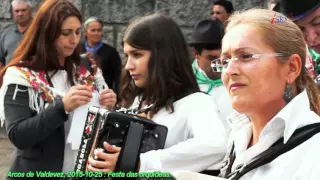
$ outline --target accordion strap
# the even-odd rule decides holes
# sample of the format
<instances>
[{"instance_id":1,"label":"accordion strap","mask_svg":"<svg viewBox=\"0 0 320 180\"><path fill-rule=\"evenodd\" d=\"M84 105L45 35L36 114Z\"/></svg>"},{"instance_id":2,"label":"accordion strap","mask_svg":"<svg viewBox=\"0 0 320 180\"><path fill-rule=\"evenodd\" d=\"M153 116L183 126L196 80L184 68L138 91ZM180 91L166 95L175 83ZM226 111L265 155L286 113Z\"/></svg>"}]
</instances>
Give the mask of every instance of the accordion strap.
<instances>
[{"instance_id":1,"label":"accordion strap","mask_svg":"<svg viewBox=\"0 0 320 180\"><path fill-rule=\"evenodd\" d=\"M132 172L137 172L139 160L140 151L142 143L144 129L144 125L142 124L131 121L130 124L126 138L120 152L117 163L115 168L115 172L122 172L127 173L131 171Z\"/></svg>"},{"instance_id":2,"label":"accordion strap","mask_svg":"<svg viewBox=\"0 0 320 180\"><path fill-rule=\"evenodd\" d=\"M252 170L269 163L278 157L287 152L293 149L309 139L315 135L320 132L320 123L313 123L315 124L310 124L300 128L296 130L292 136L285 145L283 142L283 137L281 138L277 141L269 148L256 157L253 161L246 165L242 164L241 164L237 167L236 167L235 171L229 174L227 174L227 178L229 178L233 180L237 180L239 179L244 175ZM233 157L231 162L229 164L230 168L233 165L235 157ZM233 154L232 152L233 156L235 156L234 152Z\"/></svg>"}]
</instances>

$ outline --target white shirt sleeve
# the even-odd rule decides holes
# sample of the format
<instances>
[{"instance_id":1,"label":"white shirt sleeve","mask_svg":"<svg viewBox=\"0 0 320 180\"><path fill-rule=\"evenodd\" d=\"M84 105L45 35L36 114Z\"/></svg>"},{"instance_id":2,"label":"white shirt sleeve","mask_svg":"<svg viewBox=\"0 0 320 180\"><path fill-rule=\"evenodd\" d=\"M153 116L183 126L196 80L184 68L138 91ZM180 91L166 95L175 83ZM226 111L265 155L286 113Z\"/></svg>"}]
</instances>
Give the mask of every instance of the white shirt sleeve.
<instances>
[{"instance_id":1,"label":"white shirt sleeve","mask_svg":"<svg viewBox=\"0 0 320 180\"><path fill-rule=\"evenodd\" d=\"M217 108L209 96L202 95L192 99L193 102L187 102L192 105L183 111L187 118L187 126L186 130L191 138L170 147L166 149L149 151L140 155L140 172L153 171L171 172L179 170L196 171L196 172L204 170L211 165L216 164L218 170L226 152L228 136L224 128L222 121L218 115Z\"/></svg>"}]
</instances>

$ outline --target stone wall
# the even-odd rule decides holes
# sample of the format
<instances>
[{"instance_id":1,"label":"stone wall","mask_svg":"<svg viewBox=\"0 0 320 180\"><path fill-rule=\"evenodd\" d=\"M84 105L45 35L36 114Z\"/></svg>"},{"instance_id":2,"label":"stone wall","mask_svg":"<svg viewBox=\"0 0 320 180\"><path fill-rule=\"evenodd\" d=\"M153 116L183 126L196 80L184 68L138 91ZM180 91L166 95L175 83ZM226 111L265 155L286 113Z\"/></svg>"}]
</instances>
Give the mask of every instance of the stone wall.
<instances>
[{"instance_id":1,"label":"stone wall","mask_svg":"<svg viewBox=\"0 0 320 180\"><path fill-rule=\"evenodd\" d=\"M136 16L141 16L155 12L163 12L174 18L181 27L186 36L187 40L189 39L194 26L198 20L210 18L210 13L211 5L214 0L70 0L78 7L83 14L85 19L91 16L97 16L102 19L105 24L103 31L104 33L104 41L116 47L121 54L122 50L120 43L123 35L123 30L130 19ZM11 23L10 0L0 0L0 31L6 26ZM267 0L231 0L236 10L254 7L267 7ZM30 0L32 1L34 13L37 9L43 0Z\"/></svg>"}]
</instances>

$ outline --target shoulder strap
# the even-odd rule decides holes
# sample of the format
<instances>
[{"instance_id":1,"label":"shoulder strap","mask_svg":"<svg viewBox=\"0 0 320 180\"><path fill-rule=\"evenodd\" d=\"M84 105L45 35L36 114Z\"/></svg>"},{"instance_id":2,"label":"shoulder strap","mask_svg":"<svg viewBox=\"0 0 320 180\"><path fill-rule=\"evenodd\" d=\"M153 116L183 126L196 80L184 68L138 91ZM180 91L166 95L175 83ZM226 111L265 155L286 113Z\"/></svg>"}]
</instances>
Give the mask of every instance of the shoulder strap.
<instances>
[{"instance_id":1,"label":"shoulder strap","mask_svg":"<svg viewBox=\"0 0 320 180\"><path fill-rule=\"evenodd\" d=\"M115 169L115 172L123 172L127 173L132 172L137 172L138 168L140 153L142 145L143 142L142 142L144 134L144 126L143 124L132 121L131 121L129 126L128 129L127 134L119 155L118 158Z\"/></svg>"},{"instance_id":2,"label":"shoulder strap","mask_svg":"<svg viewBox=\"0 0 320 180\"><path fill-rule=\"evenodd\" d=\"M233 180L237 180L243 176L243 175L252 170L259 167L269 163L281 155L293 149L312 137L316 134L320 132L320 123L313 123L315 124L310 124L300 128L296 130L292 136L285 145L283 142L283 137L281 138L277 141L269 148L256 157L253 161L246 165L241 167L237 167L235 171L228 176ZM234 162L232 162L231 167L233 163Z\"/></svg>"}]
</instances>

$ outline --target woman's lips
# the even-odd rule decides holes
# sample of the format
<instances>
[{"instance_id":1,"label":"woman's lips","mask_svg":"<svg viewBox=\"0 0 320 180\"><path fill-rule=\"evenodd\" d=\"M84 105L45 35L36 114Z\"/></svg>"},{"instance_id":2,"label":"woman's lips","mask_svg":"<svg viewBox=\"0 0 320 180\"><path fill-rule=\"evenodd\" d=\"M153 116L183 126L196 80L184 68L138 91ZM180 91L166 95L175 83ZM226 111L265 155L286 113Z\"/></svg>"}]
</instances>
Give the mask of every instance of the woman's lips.
<instances>
[{"instance_id":1,"label":"woman's lips","mask_svg":"<svg viewBox=\"0 0 320 180\"><path fill-rule=\"evenodd\" d=\"M247 85L243 84L244 83L233 83L229 86L229 90L233 91L241 88Z\"/></svg>"},{"instance_id":2,"label":"woman's lips","mask_svg":"<svg viewBox=\"0 0 320 180\"><path fill-rule=\"evenodd\" d=\"M139 75L135 74L133 74L131 75L132 79L134 79L135 80L139 78Z\"/></svg>"},{"instance_id":3,"label":"woman's lips","mask_svg":"<svg viewBox=\"0 0 320 180\"><path fill-rule=\"evenodd\" d=\"M64 48L70 51L72 51L76 48L73 48L66 47Z\"/></svg>"}]
</instances>

